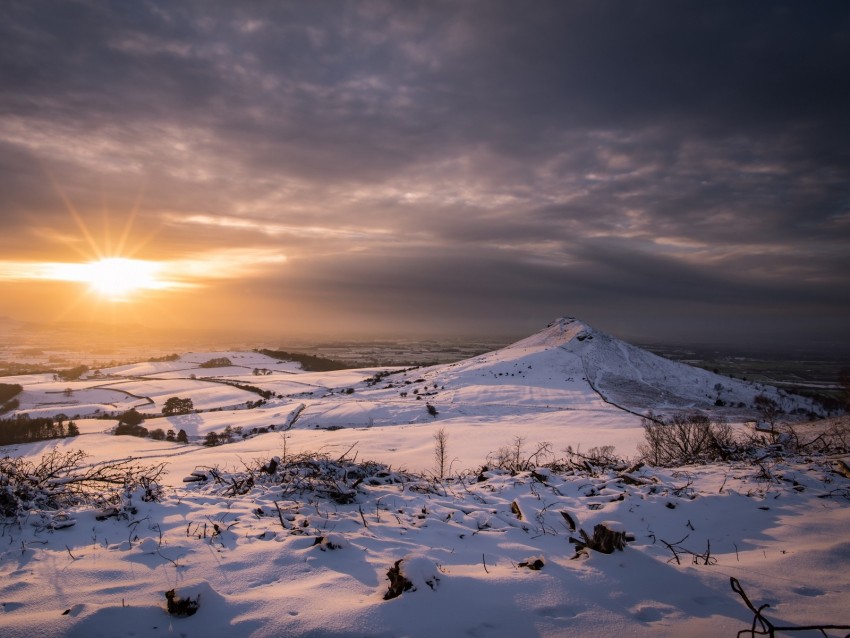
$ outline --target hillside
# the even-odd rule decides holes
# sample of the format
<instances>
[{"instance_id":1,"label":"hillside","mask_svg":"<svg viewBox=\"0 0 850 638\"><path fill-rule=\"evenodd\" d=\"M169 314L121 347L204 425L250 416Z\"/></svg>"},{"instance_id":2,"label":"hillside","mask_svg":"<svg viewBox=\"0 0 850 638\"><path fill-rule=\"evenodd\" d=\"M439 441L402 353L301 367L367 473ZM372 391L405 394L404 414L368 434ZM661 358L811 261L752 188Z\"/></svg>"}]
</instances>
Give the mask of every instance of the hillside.
<instances>
[{"instance_id":1,"label":"hillside","mask_svg":"<svg viewBox=\"0 0 850 638\"><path fill-rule=\"evenodd\" d=\"M156 418L169 396L191 398L195 411L190 415L148 419L147 427L186 432L196 443L228 426L248 432L289 426L295 439L302 430L345 430L334 438L340 445L357 440L363 452L419 470L429 467L402 445L387 445L388 433L372 429L413 425L449 427L460 437L469 436L469 424L485 428L473 436L494 446L517 430L526 438L547 440L562 448L614 445L622 455L632 455L641 436L640 417L649 412L668 415L681 411L697 411L738 423L758 417L754 397L764 395L775 401L787 418L816 411L811 402L772 387L732 379L657 356L598 331L577 320L563 317L534 335L502 349L451 364L412 369L376 368L305 373L297 363L278 360L258 352L188 352L175 360L132 364L90 372L77 382L57 381L50 375L26 375L7 379L24 387L17 413L40 417L59 414L78 419L83 434L102 433L109 423L85 417L117 415L131 408ZM421 430L413 436L426 444L428 436ZM475 463L479 458L460 457L460 463ZM228 363L210 368L209 361Z\"/></svg>"}]
</instances>

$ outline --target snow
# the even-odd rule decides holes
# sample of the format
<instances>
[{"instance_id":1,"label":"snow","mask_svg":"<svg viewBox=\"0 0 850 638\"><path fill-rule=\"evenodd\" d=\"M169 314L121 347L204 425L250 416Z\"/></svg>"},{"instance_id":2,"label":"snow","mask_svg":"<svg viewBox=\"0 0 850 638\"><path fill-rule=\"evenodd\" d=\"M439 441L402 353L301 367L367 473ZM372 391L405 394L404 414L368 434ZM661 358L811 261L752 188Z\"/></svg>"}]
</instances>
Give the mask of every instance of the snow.
<instances>
[{"instance_id":1,"label":"snow","mask_svg":"<svg viewBox=\"0 0 850 638\"><path fill-rule=\"evenodd\" d=\"M449 483L433 492L416 491L411 483L361 487L355 504L341 505L305 494L289 498L271 486L235 498L223 496L225 484L199 484L170 493L159 503L138 502L134 520L94 521L94 511L80 510L74 528L39 531L32 526L6 528L0 594L5 635L212 635L400 635L611 635L700 635L709 630L727 636L747 626L752 618L729 586L729 576L737 577L753 600L774 602L773 617L788 623L839 622L846 616L850 546L843 535L848 521L847 497L821 498L836 480L821 467L789 464L775 467L775 473L806 486L797 492L786 479L767 484L757 479L753 466L703 466L674 471L645 469L637 473L647 484L633 487L616 481L614 472L593 477L573 472L551 473L544 484L526 474L498 474L485 482ZM568 511L583 530L607 520L636 536L624 551L576 558L561 511ZM200 611L190 618L170 618L165 611L164 592L173 588L182 596L200 596ZM401 558L401 571L415 586L395 600L384 601L387 570ZM686 550L702 554L710 543L712 564L696 566L685 553L679 566L664 543L677 544ZM540 557L545 565L535 572L519 564ZM519 522L510 504L517 502L526 519ZM601 500L605 505L596 511L587 506Z\"/></svg>"},{"instance_id":2,"label":"snow","mask_svg":"<svg viewBox=\"0 0 850 638\"><path fill-rule=\"evenodd\" d=\"M193 374L199 377L220 377L224 376L253 375L253 369L263 369L281 373L293 373L301 371L301 365L296 362L282 362L262 354L253 352L228 352L219 352L185 353L175 361L155 362L142 362L101 369L101 374L105 376L136 377L153 376L159 378L188 378ZM211 368L199 367L205 362L226 357L234 365Z\"/></svg>"},{"instance_id":3,"label":"snow","mask_svg":"<svg viewBox=\"0 0 850 638\"><path fill-rule=\"evenodd\" d=\"M84 404L108 413L133 401L148 402L141 412L153 414L170 395L193 398L195 414L145 419L146 428L185 429L193 442L229 426L246 431L275 425L276 430L213 448L107 434L114 421L79 418L80 437L5 447L2 453L37 460L47 451L84 449L90 463L131 457L144 464L166 463L161 500L148 502L132 494L133 515L99 521L95 505L7 520L0 528L0 634L9 638L34 635L97 636L613 636L733 635L751 625L753 616L729 584L736 577L756 605L771 603L764 615L779 624L850 624L850 480L833 471L838 457L773 459L675 468L583 469L573 465L513 475L496 469L477 475L489 453L524 437L523 454L545 440L562 459L566 450L614 445L620 456L633 456L642 436L639 413L695 407L712 414L752 419L753 411L715 409L716 383L724 385L724 395L749 404L759 392L781 399L788 408L812 409L807 401L661 359L602 334L577 320L563 319L513 346L457 363L399 372L371 381L379 369L308 373L253 353L188 353L173 362L137 364L101 371L110 378L53 384L43 374L19 378L25 389L19 413L47 409L75 415ZM285 464L310 451L329 462L384 463L384 473L358 483L346 473L325 484L353 494L353 502L338 502L298 481L257 470L275 456ZM200 362L227 356L236 367L274 369L274 374L226 376L279 394L253 410L243 406L260 395L224 384L189 378ZM634 537L621 552L579 554L569 539L599 524ZM434 482L434 434L445 428L452 479ZM173 588L179 597L198 599L198 612L186 618L167 614L165 593ZM396 598L384 600L395 563L413 586ZM234 495L233 488L251 468L256 476L253 487ZM192 473L207 480L183 483Z\"/></svg>"},{"instance_id":4,"label":"snow","mask_svg":"<svg viewBox=\"0 0 850 638\"><path fill-rule=\"evenodd\" d=\"M150 404L140 411L153 413L160 412L167 399L174 396L191 398L195 409L216 409L240 405L258 398L256 394L224 384L206 381L186 379L171 380L163 379L112 383L103 387L119 390L130 394L148 399Z\"/></svg>"}]
</instances>

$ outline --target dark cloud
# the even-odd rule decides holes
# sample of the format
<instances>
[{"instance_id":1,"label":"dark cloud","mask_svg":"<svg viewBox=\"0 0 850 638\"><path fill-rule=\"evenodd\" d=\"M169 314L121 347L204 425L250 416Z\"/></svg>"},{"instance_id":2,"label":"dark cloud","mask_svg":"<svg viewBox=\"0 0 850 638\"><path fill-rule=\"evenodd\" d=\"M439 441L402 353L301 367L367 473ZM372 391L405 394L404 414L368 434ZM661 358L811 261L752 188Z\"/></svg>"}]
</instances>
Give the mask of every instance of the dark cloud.
<instances>
[{"instance_id":1,"label":"dark cloud","mask_svg":"<svg viewBox=\"0 0 850 638\"><path fill-rule=\"evenodd\" d=\"M240 304L273 313L270 290L291 313L332 315L333 321L387 329L398 324L503 333L570 312L621 330L625 306L645 334L667 335L676 317L696 335L708 325L694 317L726 315L745 341L807 308L819 316L824 332L843 340L850 285L850 119L850 9L842 2L704 2L487 2L243 2L5 2L0 27L0 208L4 259L59 254L80 229L68 209L72 206L96 240L130 226L139 252L159 258L228 247L274 249L291 258L282 272L257 273L240 288ZM303 303L300 311L287 295L295 291Z\"/></svg>"}]
</instances>

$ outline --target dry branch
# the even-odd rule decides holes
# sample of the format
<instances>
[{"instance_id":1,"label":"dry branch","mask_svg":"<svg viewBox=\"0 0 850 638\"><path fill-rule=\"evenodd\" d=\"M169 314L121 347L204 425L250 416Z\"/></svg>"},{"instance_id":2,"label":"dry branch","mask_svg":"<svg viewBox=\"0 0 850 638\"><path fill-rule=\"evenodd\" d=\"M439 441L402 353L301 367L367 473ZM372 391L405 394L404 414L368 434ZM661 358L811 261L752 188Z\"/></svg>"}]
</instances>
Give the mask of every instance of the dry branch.
<instances>
[{"instance_id":1,"label":"dry branch","mask_svg":"<svg viewBox=\"0 0 850 638\"><path fill-rule=\"evenodd\" d=\"M687 555L692 557L692 564L697 565L713 565L717 563L717 559L711 555L710 545L710 541L707 541L707 550L703 553L697 553L687 549L680 545L690 536L688 534L680 540L672 543L669 543L662 539L658 539L673 553L673 558L669 559L668 562L675 560L677 564L681 564L680 556Z\"/></svg>"},{"instance_id":2,"label":"dry branch","mask_svg":"<svg viewBox=\"0 0 850 638\"><path fill-rule=\"evenodd\" d=\"M138 489L142 489L141 498L149 501L158 499L160 490L157 481L164 470L165 463L149 466L144 466L130 459L101 462L89 465L84 464L87 454L81 451L62 452L54 449L35 463L20 457L5 457L0 460L0 516L10 518L31 510L56 510L85 503L95 503L103 507L118 503L125 496Z\"/></svg>"},{"instance_id":3,"label":"dry branch","mask_svg":"<svg viewBox=\"0 0 850 638\"><path fill-rule=\"evenodd\" d=\"M756 608L747 596L739 582L736 578L730 576L730 583L732 590L740 596L748 608L753 612L754 616L751 628L739 631L737 635L739 638L743 635L749 634L750 636L765 635L773 638L777 632L788 632L819 631L826 637L826 630L850 630L850 625L834 625L830 624L799 626L777 626L762 615L762 611L770 607L770 604L764 604ZM850 633L846 633L845 638L850 637Z\"/></svg>"}]
</instances>

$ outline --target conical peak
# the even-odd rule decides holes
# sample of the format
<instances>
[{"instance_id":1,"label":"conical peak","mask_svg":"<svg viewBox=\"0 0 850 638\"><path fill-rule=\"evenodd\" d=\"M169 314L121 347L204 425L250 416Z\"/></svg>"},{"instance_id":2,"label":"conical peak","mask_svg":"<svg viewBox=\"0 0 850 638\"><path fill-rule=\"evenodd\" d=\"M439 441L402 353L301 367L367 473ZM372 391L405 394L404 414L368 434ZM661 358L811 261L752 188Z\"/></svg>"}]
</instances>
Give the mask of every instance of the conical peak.
<instances>
[{"instance_id":1,"label":"conical peak","mask_svg":"<svg viewBox=\"0 0 850 638\"><path fill-rule=\"evenodd\" d=\"M560 317L549 323L546 329L556 327L563 329L573 329L579 326L583 327L585 329L589 329L589 327L579 319L574 317Z\"/></svg>"},{"instance_id":2,"label":"conical peak","mask_svg":"<svg viewBox=\"0 0 850 638\"><path fill-rule=\"evenodd\" d=\"M594 330L578 319L571 317L561 317L550 323L545 329L510 346L523 348L536 347L548 348L566 345L574 340L581 341L593 338Z\"/></svg>"}]
</instances>

